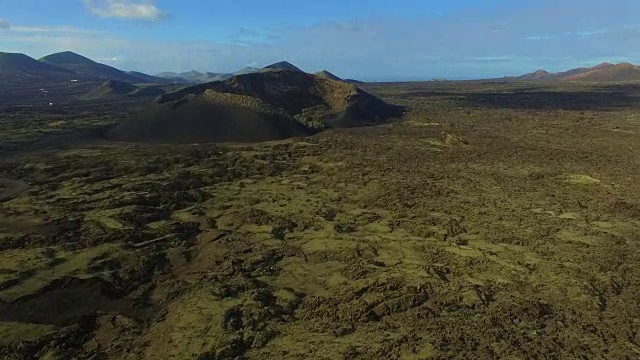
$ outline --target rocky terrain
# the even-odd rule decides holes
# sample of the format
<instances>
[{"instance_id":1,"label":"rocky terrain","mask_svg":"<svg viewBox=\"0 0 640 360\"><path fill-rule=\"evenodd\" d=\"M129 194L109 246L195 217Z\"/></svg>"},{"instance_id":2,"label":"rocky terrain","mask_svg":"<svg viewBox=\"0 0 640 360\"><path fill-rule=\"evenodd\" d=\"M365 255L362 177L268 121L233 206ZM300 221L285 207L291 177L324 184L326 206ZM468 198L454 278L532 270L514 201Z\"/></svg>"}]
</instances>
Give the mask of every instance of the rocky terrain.
<instances>
[{"instance_id":1,"label":"rocky terrain","mask_svg":"<svg viewBox=\"0 0 640 360\"><path fill-rule=\"evenodd\" d=\"M103 135L141 110L142 103L20 108L0 108L0 310L0 359L453 359L538 358L637 359L640 353L640 205L638 136L640 127L638 85L605 86L459 83L371 84L365 90L389 103L408 107L401 120L370 127L330 129L311 136L262 143L177 145L111 141ZM249 96L270 104L256 92L264 76L279 76L277 72L260 74L245 83L238 80L221 83L194 96L225 90L229 97Z\"/></svg>"}]
</instances>

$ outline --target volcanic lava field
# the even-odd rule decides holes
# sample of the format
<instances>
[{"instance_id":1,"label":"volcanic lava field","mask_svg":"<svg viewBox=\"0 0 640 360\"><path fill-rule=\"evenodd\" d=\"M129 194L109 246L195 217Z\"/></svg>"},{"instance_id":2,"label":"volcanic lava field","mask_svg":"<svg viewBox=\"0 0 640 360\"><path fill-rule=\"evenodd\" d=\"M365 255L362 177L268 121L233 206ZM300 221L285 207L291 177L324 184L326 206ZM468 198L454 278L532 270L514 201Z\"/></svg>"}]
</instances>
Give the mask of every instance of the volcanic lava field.
<instances>
[{"instance_id":1,"label":"volcanic lava field","mask_svg":"<svg viewBox=\"0 0 640 360\"><path fill-rule=\"evenodd\" d=\"M182 144L116 141L107 134L145 107L144 101L63 103L22 107L0 106L0 359L637 359L640 355L640 87L636 84L449 82L360 85L388 103L406 107L404 114L374 126L336 129L271 142Z\"/></svg>"}]
</instances>

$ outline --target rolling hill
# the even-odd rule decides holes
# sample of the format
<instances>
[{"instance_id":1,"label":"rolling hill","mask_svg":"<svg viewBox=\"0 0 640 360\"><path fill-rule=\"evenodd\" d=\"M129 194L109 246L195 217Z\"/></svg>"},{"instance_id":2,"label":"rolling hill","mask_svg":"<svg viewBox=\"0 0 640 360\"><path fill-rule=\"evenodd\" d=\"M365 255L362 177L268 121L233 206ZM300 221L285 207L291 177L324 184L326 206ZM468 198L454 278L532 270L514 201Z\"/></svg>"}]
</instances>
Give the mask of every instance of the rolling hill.
<instances>
[{"instance_id":1,"label":"rolling hill","mask_svg":"<svg viewBox=\"0 0 640 360\"><path fill-rule=\"evenodd\" d=\"M212 142L249 142L273 140L308 135L326 128L363 126L383 123L392 117L400 115L403 109L390 105L350 84L308 74L301 71L272 69L268 71L235 76L227 80L198 85L161 96L151 105L131 120L123 123L112 130L110 136L116 139L130 141L181 143Z\"/></svg>"}]
</instances>

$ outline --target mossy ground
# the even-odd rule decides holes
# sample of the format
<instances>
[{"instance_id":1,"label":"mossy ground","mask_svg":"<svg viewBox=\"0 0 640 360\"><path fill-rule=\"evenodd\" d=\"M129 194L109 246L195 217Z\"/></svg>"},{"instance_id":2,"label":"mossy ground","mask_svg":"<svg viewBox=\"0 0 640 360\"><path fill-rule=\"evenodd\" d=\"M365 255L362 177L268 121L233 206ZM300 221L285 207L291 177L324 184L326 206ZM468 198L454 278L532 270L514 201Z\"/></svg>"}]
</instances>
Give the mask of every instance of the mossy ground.
<instances>
[{"instance_id":1,"label":"mossy ground","mask_svg":"<svg viewBox=\"0 0 640 360\"><path fill-rule=\"evenodd\" d=\"M249 358L253 359L636 358L640 352L640 250L640 201L637 104L628 99L628 86L595 87L568 85L561 87L471 83L375 85L369 90L410 110L402 121L377 127L326 131L313 137L259 144L167 146L106 142L88 136L63 144L8 149L0 164L1 177L29 182L31 188L0 206L0 332L0 355L12 358L88 358L96 354L115 359L218 359ZM21 136L41 142L52 134L11 122L1 136L19 145ZM100 121L57 123L66 133L113 123L109 110ZM609 98L607 105L586 101L601 95Z\"/></svg>"}]
</instances>

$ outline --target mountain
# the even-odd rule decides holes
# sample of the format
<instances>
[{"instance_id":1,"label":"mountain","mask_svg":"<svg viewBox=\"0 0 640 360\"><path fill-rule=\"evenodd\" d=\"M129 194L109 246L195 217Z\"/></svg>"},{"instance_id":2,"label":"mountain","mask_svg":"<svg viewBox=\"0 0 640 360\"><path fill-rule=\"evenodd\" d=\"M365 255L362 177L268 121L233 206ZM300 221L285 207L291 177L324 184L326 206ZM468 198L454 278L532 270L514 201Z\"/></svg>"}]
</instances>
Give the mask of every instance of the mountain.
<instances>
[{"instance_id":1,"label":"mountain","mask_svg":"<svg viewBox=\"0 0 640 360\"><path fill-rule=\"evenodd\" d=\"M179 78L179 73L175 72L167 72L169 71L165 72L158 73L154 76L164 78L166 79Z\"/></svg>"},{"instance_id":2,"label":"mountain","mask_svg":"<svg viewBox=\"0 0 640 360\"><path fill-rule=\"evenodd\" d=\"M623 63L614 65L608 64L608 66L604 65L593 68L589 71L569 76L562 78L566 81L590 81L597 82L620 81L635 81L640 80L640 67L629 63Z\"/></svg>"},{"instance_id":3,"label":"mountain","mask_svg":"<svg viewBox=\"0 0 640 360\"><path fill-rule=\"evenodd\" d=\"M169 80L174 80L172 81L181 80L190 83L203 83L226 80L234 76L254 73L264 71L284 70L303 71L295 66L285 61L273 64L261 69L253 67L245 67L233 73L224 73L208 72L190 71L181 73L171 72L164 72L156 74L156 76ZM325 72L333 78L340 80L339 78L329 72ZM320 76L325 76L321 74Z\"/></svg>"},{"instance_id":4,"label":"mountain","mask_svg":"<svg viewBox=\"0 0 640 360\"><path fill-rule=\"evenodd\" d=\"M532 73L525 74L517 77L516 79L521 80L537 80L546 79L554 75L544 70L540 69Z\"/></svg>"},{"instance_id":5,"label":"mountain","mask_svg":"<svg viewBox=\"0 0 640 360\"><path fill-rule=\"evenodd\" d=\"M584 67L573 69L563 72L557 74L557 76L563 79L565 79L572 76L581 74L596 70L604 69L615 65L608 63L604 62L594 67L588 68Z\"/></svg>"},{"instance_id":6,"label":"mountain","mask_svg":"<svg viewBox=\"0 0 640 360\"><path fill-rule=\"evenodd\" d=\"M208 77L205 82L220 81L222 81L230 78L234 76L234 74L226 73L207 73L208 75Z\"/></svg>"},{"instance_id":7,"label":"mountain","mask_svg":"<svg viewBox=\"0 0 640 360\"><path fill-rule=\"evenodd\" d=\"M157 74L158 77L160 77L171 80L181 80L188 83L204 83L216 81L220 81L225 80L234 76L234 74L226 73L205 72L193 71L189 71L181 73L169 72L165 72Z\"/></svg>"},{"instance_id":8,"label":"mountain","mask_svg":"<svg viewBox=\"0 0 640 360\"><path fill-rule=\"evenodd\" d=\"M74 72L83 77L98 78L130 82L148 82L144 79L147 75L143 77L133 75L104 64L98 63L90 59L69 51L49 55L40 59L41 62L63 68Z\"/></svg>"},{"instance_id":9,"label":"mountain","mask_svg":"<svg viewBox=\"0 0 640 360\"><path fill-rule=\"evenodd\" d=\"M314 74L320 78L324 78L338 81L342 81L344 80L340 78L328 71L324 70L318 72Z\"/></svg>"},{"instance_id":10,"label":"mountain","mask_svg":"<svg viewBox=\"0 0 640 360\"><path fill-rule=\"evenodd\" d=\"M259 71L264 72L272 71L287 70L292 71L303 72L302 70L290 63L286 61L282 61L266 66Z\"/></svg>"},{"instance_id":11,"label":"mountain","mask_svg":"<svg viewBox=\"0 0 640 360\"><path fill-rule=\"evenodd\" d=\"M164 79L166 81L179 84L190 84L194 83L194 81L186 79L180 76L180 74L176 72L162 72L155 75L156 77Z\"/></svg>"},{"instance_id":12,"label":"mountain","mask_svg":"<svg viewBox=\"0 0 640 360\"><path fill-rule=\"evenodd\" d=\"M608 68L616 65L606 62L604 62L598 65L591 69L595 70Z\"/></svg>"},{"instance_id":13,"label":"mountain","mask_svg":"<svg viewBox=\"0 0 640 360\"><path fill-rule=\"evenodd\" d=\"M139 79L146 83L166 83L166 79L163 78L150 75L141 72L133 71L128 71L126 73Z\"/></svg>"},{"instance_id":14,"label":"mountain","mask_svg":"<svg viewBox=\"0 0 640 360\"><path fill-rule=\"evenodd\" d=\"M267 71L236 76L224 81L201 84L163 95L132 119L112 129L109 136L117 140L174 143L221 142L249 142L275 140L312 134L325 128L364 126L385 123L389 118L401 115L402 108L388 104L372 95L350 84L312 75L299 71Z\"/></svg>"},{"instance_id":15,"label":"mountain","mask_svg":"<svg viewBox=\"0 0 640 360\"><path fill-rule=\"evenodd\" d=\"M596 82L617 81L627 81L640 80L640 67L627 63L618 64L616 65L604 62L594 67L585 67L577 68L562 72L555 73L551 73L544 70L539 70L535 72L515 77L506 77L505 80L532 80L555 81L592 81Z\"/></svg>"},{"instance_id":16,"label":"mountain","mask_svg":"<svg viewBox=\"0 0 640 360\"><path fill-rule=\"evenodd\" d=\"M74 72L49 64L40 62L26 55L17 53L6 53L0 52L0 78L5 82L26 82L56 80L69 80L73 78Z\"/></svg>"},{"instance_id":17,"label":"mountain","mask_svg":"<svg viewBox=\"0 0 640 360\"><path fill-rule=\"evenodd\" d=\"M163 72L156 75L159 77L171 80L179 80L191 83L204 83L218 81L223 81L237 75L241 75L258 72L260 69L252 67L246 67L233 73L224 73L208 72L190 71L181 73L171 72Z\"/></svg>"},{"instance_id":18,"label":"mountain","mask_svg":"<svg viewBox=\"0 0 640 360\"><path fill-rule=\"evenodd\" d=\"M88 100L94 100L107 99L120 96L137 97L156 97L165 93L162 89L152 86L142 87L134 85L130 83L116 80L110 80L101 84L97 87L80 97L81 99Z\"/></svg>"},{"instance_id":19,"label":"mountain","mask_svg":"<svg viewBox=\"0 0 640 360\"><path fill-rule=\"evenodd\" d=\"M71 74L74 73L63 68L40 62L26 55L18 53L8 53L0 52L0 71L4 72L15 71L22 71L34 73L48 73L53 72L65 74Z\"/></svg>"}]
</instances>

